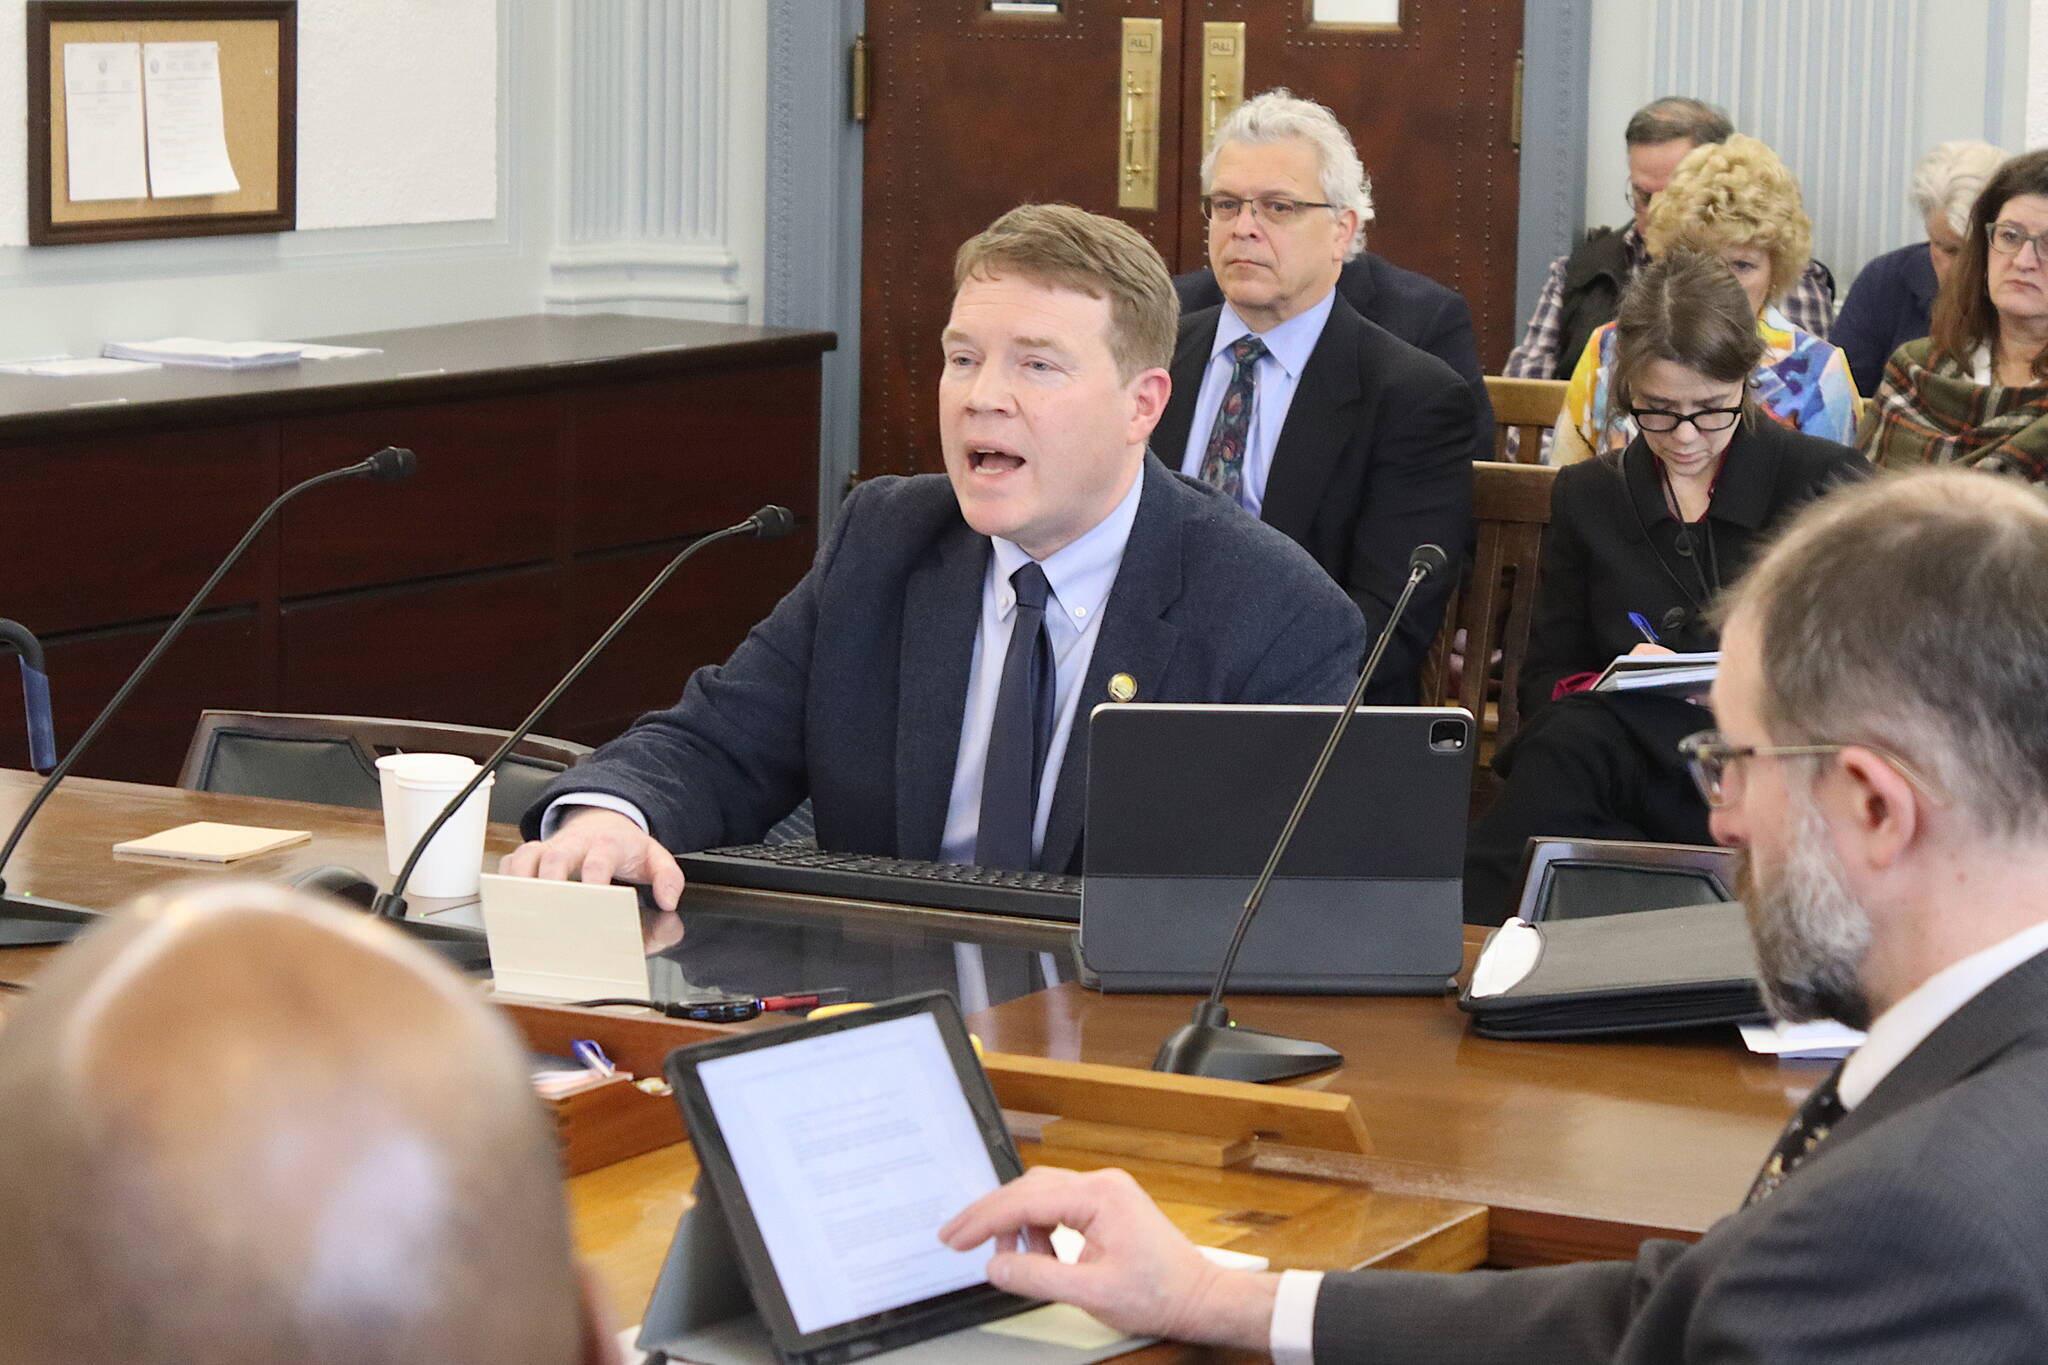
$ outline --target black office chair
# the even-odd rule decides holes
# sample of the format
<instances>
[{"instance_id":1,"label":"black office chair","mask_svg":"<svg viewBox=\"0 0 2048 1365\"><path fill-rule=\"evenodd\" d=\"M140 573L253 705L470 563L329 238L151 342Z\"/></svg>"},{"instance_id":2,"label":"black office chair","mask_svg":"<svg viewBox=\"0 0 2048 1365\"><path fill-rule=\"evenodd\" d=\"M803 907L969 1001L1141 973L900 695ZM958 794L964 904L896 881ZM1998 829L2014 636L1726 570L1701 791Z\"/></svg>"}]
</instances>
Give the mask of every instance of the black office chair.
<instances>
[{"instance_id":1,"label":"black office chair","mask_svg":"<svg viewBox=\"0 0 2048 1365\"><path fill-rule=\"evenodd\" d=\"M376 759L397 752L452 752L482 762L504 741L508 731L446 723L373 717L210 710L201 713L177 783L187 789L294 800L367 809L381 809L381 790ZM588 746L532 734L520 742L499 769L491 792L489 819L515 823L551 780L592 752Z\"/></svg>"}]
</instances>

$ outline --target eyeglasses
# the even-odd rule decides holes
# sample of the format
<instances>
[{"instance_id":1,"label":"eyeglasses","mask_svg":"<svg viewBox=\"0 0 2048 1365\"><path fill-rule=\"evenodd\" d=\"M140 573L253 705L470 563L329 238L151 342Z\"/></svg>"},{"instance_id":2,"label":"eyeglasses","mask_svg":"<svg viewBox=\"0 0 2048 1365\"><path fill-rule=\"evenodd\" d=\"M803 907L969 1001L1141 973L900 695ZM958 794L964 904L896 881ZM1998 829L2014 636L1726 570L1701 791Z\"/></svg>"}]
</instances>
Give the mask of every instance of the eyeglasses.
<instances>
[{"instance_id":1,"label":"eyeglasses","mask_svg":"<svg viewBox=\"0 0 2048 1365\"><path fill-rule=\"evenodd\" d=\"M1249 206L1255 219L1274 227L1285 227L1298 220L1303 210L1320 208L1333 210L1338 206L1328 203L1302 201L1276 196L1262 196L1249 200L1225 195L1203 195L1199 201L1204 215L1211 223L1230 223L1236 220L1243 209Z\"/></svg>"},{"instance_id":2,"label":"eyeglasses","mask_svg":"<svg viewBox=\"0 0 2048 1365\"><path fill-rule=\"evenodd\" d=\"M1624 186L1625 198L1632 212L1639 213L1647 210L1656 192L1643 190L1631 184Z\"/></svg>"},{"instance_id":3,"label":"eyeglasses","mask_svg":"<svg viewBox=\"0 0 2048 1365\"><path fill-rule=\"evenodd\" d=\"M2021 225L2008 221L1999 221L1986 226L1987 238L1992 249L2002 255L2016 255L2029 242L2033 243L2037 259L2048 265L2048 232L2029 234Z\"/></svg>"},{"instance_id":4,"label":"eyeglasses","mask_svg":"<svg viewBox=\"0 0 2048 1365\"><path fill-rule=\"evenodd\" d=\"M1734 799L1733 765L1743 759L1763 757L1816 756L1838 753L1851 746L1839 743L1783 746L1737 746L1729 744L1717 730L1697 732L1681 740L1677 745L1691 776L1708 806L1717 809L1725 807Z\"/></svg>"},{"instance_id":5,"label":"eyeglasses","mask_svg":"<svg viewBox=\"0 0 2048 1365\"><path fill-rule=\"evenodd\" d=\"M1689 422L1701 433L1716 432L1727 429L1735 424L1744 409L1740 404L1732 407L1703 409L1688 413L1678 413L1665 410L1632 408L1626 409L1641 431L1658 434L1673 432L1682 424Z\"/></svg>"},{"instance_id":6,"label":"eyeglasses","mask_svg":"<svg viewBox=\"0 0 2048 1365\"><path fill-rule=\"evenodd\" d=\"M1732 779L1737 761L1759 757L1821 756L1839 753L1853 747L1869 750L1879 755L1935 804L1947 803L1942 791L1895 754L1875 744L1824 743L1805 745L1769 746L1738 746L1729 744L1720 732L1709 729L1681 739L1677 748L1708 807L1721 810L1735 799L1738 784Z\"/></svg>"}]
</instances>

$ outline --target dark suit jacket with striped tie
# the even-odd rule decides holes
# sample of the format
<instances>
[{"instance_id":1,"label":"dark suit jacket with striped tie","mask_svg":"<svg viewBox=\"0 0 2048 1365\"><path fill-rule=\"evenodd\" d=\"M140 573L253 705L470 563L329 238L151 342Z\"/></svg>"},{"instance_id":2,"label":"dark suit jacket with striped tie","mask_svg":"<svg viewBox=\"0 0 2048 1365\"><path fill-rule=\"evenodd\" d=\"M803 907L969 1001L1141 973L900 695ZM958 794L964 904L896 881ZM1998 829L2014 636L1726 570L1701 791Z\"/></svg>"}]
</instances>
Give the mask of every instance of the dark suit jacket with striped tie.
<instances>
[{"instance_id":1,"label":"dark suit jacket with striped tie","mask_svg":"<svg viewBox=\"0 0 2048 1365\"><path fill-rule=\"evenodd\" d=\"M1634 1261L1449 1276L1409 1272L1331 1275L1317 1301L1316 1360L1518 1365L1610 1360L1635 1365L1722 1362L1885 1365L2048 1360L2048 953L2001 977L1935 1030L1767 1198L1718 1222L1697 1245L1647 1241Z\"/></svg>"},{"instance_id":2,"label":"dark suit jacket with striped tie","mask_svg":"<svg viewBox=\"0 0 2048 1365\"><path fill-rule=\"evenodd\" d=\"M1362 318L1340 295L1304 368L1274 448L1259 518L1301 544L1359 604L1371 639L1379 633L1408 577L1410 553L1420 543L1436 543L1459 564L1473 535L1471 441L1474 406L1470 391L1448 366ZM1459 575L1455 570L1435 575L1418 589L1365 699L1370 704L1414 704L1420 671ZM1220 307L1183 317L1172 370L1173 392L1153 437L1153 449L1178 469L1192 428L1214 416L1194 411L1220 317Z\"/></svg>"},{"instance_id":3,"label":"dark suit jacket with striped tie","mask_svg":"<svg viewBox=\"0 0 2048 1365\"><path fill-rule=\"evenodd\" d=\"M648 817L654 838L678 853L755 840L807 796L812 800L818 841L826 848L931 860L940 854L991 541L968 527L944 475L867 480L847 498L810 571L724 663L695 671L676 706L651 714L548 787L522 823L533 838L547 803L572 791L603 791L632 803ZM1082 705L1064 753L1040 861L1048 871L1079 871L1087 750L1086 718L1118 672L1135 678L1140 702L1339 703L1347 698L1363 656L1363 627L1357 610L1304 552L1215 491L1146 457L1139 506L1082 686Z\"/></svg>"}]
</instances>

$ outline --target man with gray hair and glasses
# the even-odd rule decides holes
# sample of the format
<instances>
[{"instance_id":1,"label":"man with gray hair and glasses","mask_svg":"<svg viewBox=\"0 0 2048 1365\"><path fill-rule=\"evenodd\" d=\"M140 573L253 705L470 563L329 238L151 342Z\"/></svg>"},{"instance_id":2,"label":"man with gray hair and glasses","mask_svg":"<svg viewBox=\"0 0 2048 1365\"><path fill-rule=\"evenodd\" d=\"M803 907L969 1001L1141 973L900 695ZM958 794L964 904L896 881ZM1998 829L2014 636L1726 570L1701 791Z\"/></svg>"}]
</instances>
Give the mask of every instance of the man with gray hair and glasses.
<instances>
[{"instance_id":1,"label":"man with gray hair and glasses","mask_svg":"<svg viewBox=\"0 0 2048 1365\"><path fill-rule=\"evenodd\" d=\"M1370 639L1385 628L1416 545L1431 542L1459 554L1469 538L1476 405L1472 390L1449 366L1361 317L1336 289L1341 267L1360 250L1362 224L1373 212L1364 172L1349 135L1330 110L1279 88L1246 101L1221 124L1202 169L1210 262L1225 302L1182 317L1171 371L1172 391L1151 442L1162 460L1221 489L1248 511L1303 546L1363 611ZM1415 702L1420 669L1457 575L1441 573L1420 588L1388 649L1367 701L1389 705Z\"/></svg>"},{"instance_id":2,"label":"man with gray hair and glasses","mask_svg":"<svg viewBox=\"0 0 2048 1365\"><path fill-rule=\"evenodd\" d=\"M1591 334L1612 318L1632 276L1649 261L1644 239L1651 200L1667 186L1680 161L1697 146L1725 141L1735 130L1724 112L1700 100L1666 95L1637 110L1624 129L1629 180L1626 192L1633 219L1626 228L1593 228L1569 255L1555 258L1520 344L1510 353L1502 374L1515 378L1568 379ZM1834 319L1834 281L1826 266L1811 260L1804 274L1788 288L1780 306L1790 321L1800 329L1826 340Z\"/></svg>"},{"instance_id":3,"label":"man with gray hair and glasses","mask_svg":"<svg viewBox=\"0 0 2048 1365\"><path fill-rule=\"evenodd\" d=\"M1743 893L1767 1000L1786 1019L1831 1017L1869 1030L1867 1041L1799 1106L1738 1209L1693 1244L1647 1240L1634 1260L1455 1275L1402 1272L1252 1274L1209 1265L1122 1172L1038 1169L969 1207L942 1231L958 1249L1023 1231L1034 1249L1061 1222L1087 1237L1090 1256L1071 1266L1033 1249L997 1253L989 1278L1008 1291L1077 1303L1121 1329L1271 1351L1276 1361L1469 1362L1891 1362L2039 1360L2048 1329L2048 839L2048 731L2039 714L2048 686L2048 503L2019 483L1960 470L1932 470L1834 492L1805 512L1744 580L1727 606L1713 710L1724 730L1684 743L1721 841L1743 850Z\"/></svg>"}]
</instances>

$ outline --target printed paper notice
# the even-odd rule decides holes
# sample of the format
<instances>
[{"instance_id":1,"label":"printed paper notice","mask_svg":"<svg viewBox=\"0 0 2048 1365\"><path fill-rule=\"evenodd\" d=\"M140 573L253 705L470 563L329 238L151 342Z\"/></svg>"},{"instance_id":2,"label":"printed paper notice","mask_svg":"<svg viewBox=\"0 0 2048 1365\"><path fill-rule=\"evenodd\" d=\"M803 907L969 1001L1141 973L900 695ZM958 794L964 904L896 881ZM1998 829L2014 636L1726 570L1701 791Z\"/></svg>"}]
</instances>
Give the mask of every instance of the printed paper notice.
<instances>
[{"instance_id":1,"label":"printed paper notice","mask_svg":"<svg viewBox=\"0 0 2048 1365\"><path fill-rule=\"evenodd\" d=\"M140 43L68 43L63 46L68 199L75 202L146 198L149 192L146 172Z\"/></svg>"},{"instance_id":2,"label":"printed paper notice","mask_svg":"<svg viewBox=\"0 0 2048 1365\"><path fill-rule=\"evenodd\" d=\"M218 42L144 43L143 52L147 114L147 138L151 194L158 199L232 193L240 188L229 158L225 136Z\"/></svg>"}]
</instances>

